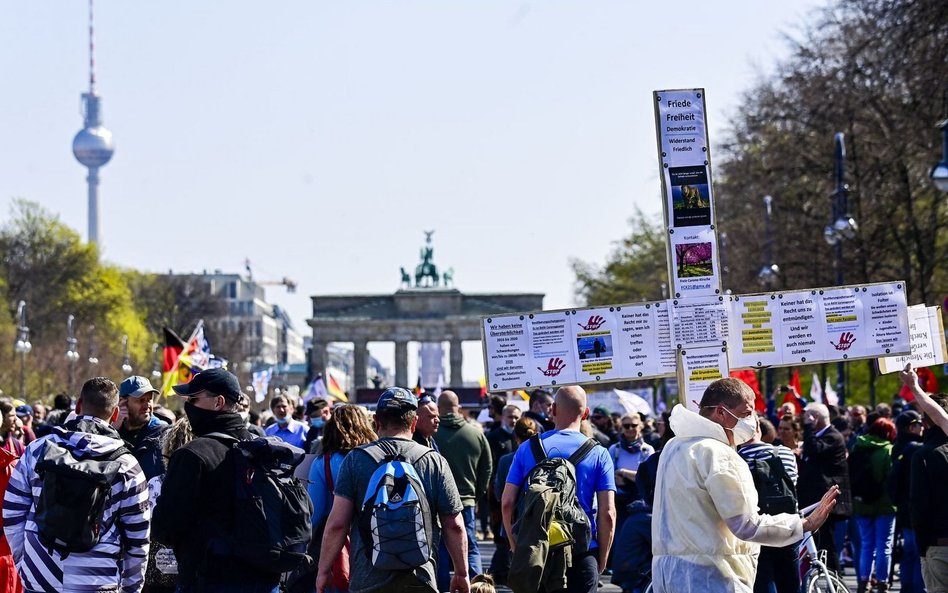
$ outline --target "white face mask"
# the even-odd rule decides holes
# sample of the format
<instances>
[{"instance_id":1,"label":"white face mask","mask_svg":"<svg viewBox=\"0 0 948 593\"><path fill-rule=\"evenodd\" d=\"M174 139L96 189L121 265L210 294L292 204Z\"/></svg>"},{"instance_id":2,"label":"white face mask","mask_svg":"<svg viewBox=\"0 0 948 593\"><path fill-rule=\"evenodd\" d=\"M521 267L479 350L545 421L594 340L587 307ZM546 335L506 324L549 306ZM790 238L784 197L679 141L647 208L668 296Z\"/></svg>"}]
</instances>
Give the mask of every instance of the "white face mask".
<instances>
[{"instance_id":1,"label":"white face mask","mask_svg":"<svg viewBox=\"0 0 948 593\"><path fill-rule=\"evenodd\" d=\"M757 428L757 419L755 413L743 418L739 418L731 412L727 408L722 406L725 411L737 420L736 425L732 428L724 428L732 432L735 445L740 445L749 441L753 438Z\"/></svg>"}]
</instances>

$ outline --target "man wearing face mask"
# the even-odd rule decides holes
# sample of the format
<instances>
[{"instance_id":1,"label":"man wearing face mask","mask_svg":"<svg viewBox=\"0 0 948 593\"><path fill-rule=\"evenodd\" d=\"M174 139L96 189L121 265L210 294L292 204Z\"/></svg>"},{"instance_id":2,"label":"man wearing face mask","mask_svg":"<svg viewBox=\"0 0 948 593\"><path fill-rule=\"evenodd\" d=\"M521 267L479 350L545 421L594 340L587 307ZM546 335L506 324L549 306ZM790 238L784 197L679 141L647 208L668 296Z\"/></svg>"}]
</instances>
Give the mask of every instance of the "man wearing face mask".
<instances>
[{"instance_id":1,"label":"man wearing face mask","mask_svg":"<svg viewBox=\"0 0 948 593\"><path fill-rule=\"evenodd\" d=\"M705 391L696 413L679 404L672 411L670 422L676 436L666 444L659 461L652 526L652 572L654 593L752 592L755 579L760 545L785 546L801 540L804 531L814 531L821 526L834 506L838 490L835 486L825 493L815 511L803 520L797 514L762 515L758 513L758 497L748 465L736 452L735 446L751 440L757 428L753 390L733 377L712 382Z\"/></svg>"},{"instance_id":2,"label":"man wearing face mask","mask_svg":"<svg viewBox=\"0 0 948 593\"><path fill-rule=\"evenodd\" d=\"M265 435L270 436L275 436L287 443L305 450L308 429L307 425L291 417L292 409L288 399L282 395L275 395L271 398L270 407L276 421L265 429Z\"/></svg>"},{"instance_id":3,"label":"man wearing face mask","mask_svg":"<svg viewBox=\"0 0 948 593\"><path fill-rule=\"evenodd\" d=\"M305 403L305 417L309 425L303 449L309 453L315 453L323 434L324 427L332 416L332 401L324 398L315 398Z\"/></svg>"},{"instance_id":4,"label":"man wearing face mask","mask_svg":"<svg viewBox=\"0 0 948 593\"><path fill-rule=\"evenodd\" d=\"M263 572L212 545L222 526L229 526L234 514L236 491L232 463L225 462L225 456L231 445L230 439L249 440L252 436L238 410L241 392L237 378L227 371L217 368L198 372L189 383L174 386L175 392L186 400L184 408L195 437L191 442L175 451L170 460L152 520L152 536L154 540L173 548L179 570L179 593L220 593L237 590L247 593L276 593L279 589L280 573Z\"/></svg>"}]
</instances>

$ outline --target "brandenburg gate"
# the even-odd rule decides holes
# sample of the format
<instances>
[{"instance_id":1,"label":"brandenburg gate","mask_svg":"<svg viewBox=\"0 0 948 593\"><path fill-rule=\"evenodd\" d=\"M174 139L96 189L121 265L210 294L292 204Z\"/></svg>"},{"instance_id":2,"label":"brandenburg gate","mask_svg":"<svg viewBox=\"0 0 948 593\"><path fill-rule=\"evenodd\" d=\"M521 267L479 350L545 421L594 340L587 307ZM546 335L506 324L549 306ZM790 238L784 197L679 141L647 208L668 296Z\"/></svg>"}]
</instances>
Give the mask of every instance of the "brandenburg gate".
<instances>
[{"instance_id":1,"label":"brandenburg gate","mask_svg":"<svg viewBox=\"0 0 948 593\"><path fill-rule=\"evenodd\" d=\"M486 293L466 294L446 285L452 282L453 270L439 274L433 262L432 232L427 232L426 246L421 249L421 263L415 268L414 285L410 275L402 268L402 287L393 294L341 295L312 295L313 315L308 321L313 333L313 345L311 357L312 374L326 373L328 343L333 342L352 342L354 349L354 369L352 390L368 387L368 342L393 342L395 347L395 385L406 387L415 382L408 377L408 342L449 342L449 385L460 387L463 361L462 342L481 340L481 316L509 314L520 311L541 309L544 295L540 293Z\"/></svg>"}]
</instances>

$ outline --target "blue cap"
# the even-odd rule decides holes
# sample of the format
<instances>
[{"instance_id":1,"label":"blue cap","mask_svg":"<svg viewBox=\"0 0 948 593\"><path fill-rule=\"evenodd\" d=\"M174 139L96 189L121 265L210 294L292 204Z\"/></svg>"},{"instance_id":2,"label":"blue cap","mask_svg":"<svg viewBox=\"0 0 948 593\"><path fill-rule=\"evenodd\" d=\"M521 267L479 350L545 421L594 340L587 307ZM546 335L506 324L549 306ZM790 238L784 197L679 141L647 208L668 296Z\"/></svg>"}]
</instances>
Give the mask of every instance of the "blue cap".
<instances>
[{"instance_id":1,"label":"blue cap","mask_svg":"<svg viewBox=\"0 0 948 593\"><path fill-rule=\"evenodd\" d=\"M21 405L16 408L15 412L18 417L32 416L34 412L30 405Z\"/></svg>"},{"instance_id":2,"label":"blue cap","mask_svg":"<svg viewBox=\"0 0 948 593\"><path fill-rule=\"evenodd\" d=\"M398 387L393 387L385 390L381 395L377 404L377 410L417 410L418 406L418 399L410 392L406 389Z\"/></svg>"},{"instance_id":3,"label":"blue cap","mask_svg":"<svg viewBox=\"0 0 948 593\"><path fill-rule=\"evenodd\" d=\"M160 393L155 389L147 378L140 376L131 376L122 381L119 387L119 393L120 397L131 397L138 398L149 393Z\"/></svg>"}]
</instances>

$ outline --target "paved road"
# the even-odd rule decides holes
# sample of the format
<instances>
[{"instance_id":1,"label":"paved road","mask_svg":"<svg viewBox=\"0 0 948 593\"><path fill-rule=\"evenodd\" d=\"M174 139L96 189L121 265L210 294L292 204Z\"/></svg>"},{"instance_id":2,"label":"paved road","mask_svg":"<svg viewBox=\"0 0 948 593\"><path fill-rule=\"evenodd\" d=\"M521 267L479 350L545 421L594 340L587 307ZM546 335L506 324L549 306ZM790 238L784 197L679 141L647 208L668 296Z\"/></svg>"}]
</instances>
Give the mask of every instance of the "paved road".
<instances>
[{"instance_id":1,"label":"paved road","mask_svg":"<svg viewBox=\"0 0 948 593\"><path fill-rule=\"evenodd\" d=\"M480 548L483 562L485 566L489 566L490 559L494 551L494 546L493 542L478 541ZM855 592L857 584L854 570L851 566L844 569L844 580L851 592ZM599 590L602 593L621 593L621 588L612 584L609 576L603 576L601 580L602 585ZM892 592L898 592L900 589L898 579L893 584ZM507 593L511 590L504 587L498 587L498 592Z\"/></svg>"}]
</instances>

